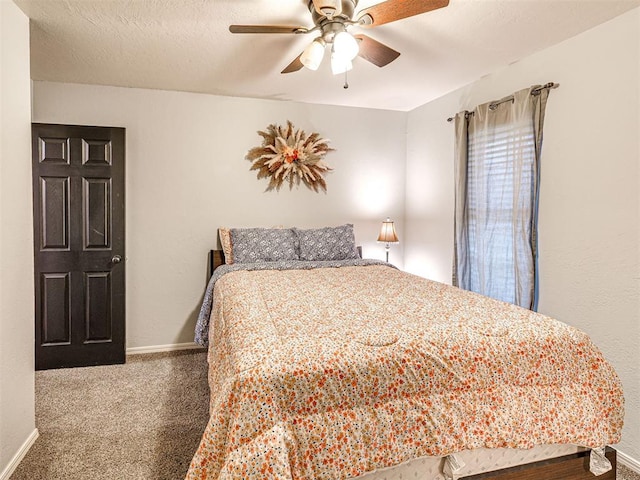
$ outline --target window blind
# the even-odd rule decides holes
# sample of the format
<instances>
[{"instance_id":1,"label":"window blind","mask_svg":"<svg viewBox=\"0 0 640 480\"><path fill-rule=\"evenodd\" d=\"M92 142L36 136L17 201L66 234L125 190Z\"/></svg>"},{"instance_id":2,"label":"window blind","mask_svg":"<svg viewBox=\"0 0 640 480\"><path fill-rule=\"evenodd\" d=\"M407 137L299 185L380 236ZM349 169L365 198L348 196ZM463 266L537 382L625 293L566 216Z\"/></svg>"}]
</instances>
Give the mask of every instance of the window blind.
<instances>
[{"instance_id":1,"label":"window blind","mask_svg":"<svg viewBox=\"0 0 640 480\"><path fill-rule=\"evenodd\" d=\"M535 156L534 133L531 121L487 127L481 127L469 132L468 143L467 198L469 257L473 259L470 265L470 289L506 302L515 303L516 284L526 279L519 279L517 271L530 271L516 268L516 264L523 266L532 262L532 244L531 240L535 179Z\"/></svg>"}]
</instances>

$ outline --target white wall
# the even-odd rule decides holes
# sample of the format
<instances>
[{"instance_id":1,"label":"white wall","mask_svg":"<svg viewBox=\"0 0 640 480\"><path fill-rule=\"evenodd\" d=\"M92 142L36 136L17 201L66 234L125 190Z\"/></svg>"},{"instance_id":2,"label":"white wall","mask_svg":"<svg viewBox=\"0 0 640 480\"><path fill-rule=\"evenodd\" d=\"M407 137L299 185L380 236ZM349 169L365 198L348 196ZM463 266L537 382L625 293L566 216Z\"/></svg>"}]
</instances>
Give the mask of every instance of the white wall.
<instances>
[{"instance_id":1,"label":"white wall","mask_svg":"<svg viewBox=\"0 0 640 480\"><path fill-rule=\"evenodd\" d=\"M364 256L384 259L384 248L375 242L382 221L388 214L398 220L399 236L403 235L406 113L322 106L276 101L234 98L176 92L34 82L34 122L113 126L126 127L127 347L140 347L190 342L206 282L206 263L208 250L216 246L218 226L320 226L354 222L357 242L364 246ZM336 151L328 153L326 160L335 170L327 176L328 194L315 193L303 186L298 189L263 193L268 183L249 170L251 163L243 158L249 149L260 144L262 139L256 132L271 123L284 124L288 119L308 133L316 131L329 140ZM394 247L390 259L401 266L402 250Z\"/></svg>"},{"instance_id":2,"label":"white wall","mask_svg":"<svg viewBox=\"0 0 640 480\"><path fill-rule=\"evenodd\" d=\"M20 451L35 435L34 400L34 305L33 269L30 131L30 89L29 26L28 19L12 1L0 0L0 478L9 473Z\"/></svg>"},{"instance_id":3,"label":"white wall","mask_svg":"<svg viewBox=\"0 0 640 480\"><path fill-rule=\"evenodd\" d=\"M640 224L638 216L640 203L639 148L640 116L639 77L640 9L636 9L609 22L521 61L409 113L408 126L405 234L405 269L450 284L453 238L453 125L445 119L457 112L506 95L530 85L556 81L561 86L551 92L547 108L542 159L539 225L540 311L586 331L614 365L623 382L626 400L626 424L619 450L640 464Z\"/></svg>"}]
</instances>

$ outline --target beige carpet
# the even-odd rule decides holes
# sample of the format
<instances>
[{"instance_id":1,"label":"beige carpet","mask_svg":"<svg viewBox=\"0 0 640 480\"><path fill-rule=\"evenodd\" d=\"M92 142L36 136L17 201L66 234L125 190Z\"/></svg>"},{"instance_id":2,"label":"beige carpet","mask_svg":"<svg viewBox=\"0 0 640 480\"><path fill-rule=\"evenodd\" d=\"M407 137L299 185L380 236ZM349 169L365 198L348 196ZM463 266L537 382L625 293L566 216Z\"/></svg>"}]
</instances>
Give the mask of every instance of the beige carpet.
<instances>
[{"instance_id":1,"label":"beige carpet","mask_svg":"<svg viewBox=\"0 0 640 480\"><path fill-rule=\"evenodd\" d=\"M200 351L184 351L171 353L128 356L126 365L55 370L36 372L36 420L40 436L12 476L10 480L178 480L183 479L208 419L208 397L206 354ZM620 466L617 475L618 480L640 480L640 476Z\"/></svg>"},{"instance_id":2,"label":"beige carpet","mask_svg":"<svg viewBox=\"0 0 640 480\"><path fill-rule=\"evenodd\" d=\"M36 422L40 436L12 476L10 480L78 480L161 479L174 480L184 478L191 459L198 445L208 419L207 354L196 351L182 351L171 353L128 356L126 365L53 370L36 372Z\"/></svg>"}]
</instances>

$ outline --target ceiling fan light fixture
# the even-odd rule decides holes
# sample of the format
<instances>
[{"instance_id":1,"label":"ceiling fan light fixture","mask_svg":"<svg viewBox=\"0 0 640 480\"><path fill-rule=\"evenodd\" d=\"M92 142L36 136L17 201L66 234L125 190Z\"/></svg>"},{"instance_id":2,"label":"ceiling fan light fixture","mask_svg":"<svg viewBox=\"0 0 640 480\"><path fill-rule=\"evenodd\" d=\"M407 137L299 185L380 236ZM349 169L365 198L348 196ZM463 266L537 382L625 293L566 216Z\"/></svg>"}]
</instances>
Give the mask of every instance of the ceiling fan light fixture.
<instances>
[{"instance_id":1,"label":"ceiling fan light fixture","mask_svg":"<svg viewBox=\"0 0 640 480\"><path fill-rule=\"evenodd\" d=\"M314 71L317 70L323 58L325 50L325 42L321 38L317 38L307 46L300 57L301 63L307 68Z\"/></svg>"},{"instance_id":2,"label":"ceiling fan light fixture","mask_svg":"<svg viewBox=\"0 0 640 480\"><path fill-rule=\"evenodd\" d=\"M332 73L335 75L344 73L352 69L353 65L350 59L344 57L333 52L331 56L331 65Z\"/></svg>"},{"instance_id":3,"label":"ceiling fan light fixture","mask_svg":"<svg viewBox=\"0 0 640 480\"><path fill-rule=\"evenodd\" d=\"M333 51L342 57L352 61L358 54L359 52L359 47L358 42L349 32L343 31L335 35L333 42Z\"/></svg>"},{"instance_id":4,"label":"ceiling fan light fixture","mask_svg":"<svg viewBox=\"0 0 640 480\"><path fill-rule=\"evenodd\" d=\"M385 0L356 12L360 0L302 0L306 4L313 22L314 27L281 25L229 25L229 31L234 34L305 34L317 32L321 35L313 42L285 68L280 73L285 74L298 71L305 67L314 70L319 68L327 44L332 44L332 61L334 73L343 72L351 68L351 62L358 54L365 60L379 67L383 67L394 61L401 53L359 32L357 36L350 35L346 29L356 26L374 27L423 14L447 6L450 0Z\"/></svg>"}]
</instances>

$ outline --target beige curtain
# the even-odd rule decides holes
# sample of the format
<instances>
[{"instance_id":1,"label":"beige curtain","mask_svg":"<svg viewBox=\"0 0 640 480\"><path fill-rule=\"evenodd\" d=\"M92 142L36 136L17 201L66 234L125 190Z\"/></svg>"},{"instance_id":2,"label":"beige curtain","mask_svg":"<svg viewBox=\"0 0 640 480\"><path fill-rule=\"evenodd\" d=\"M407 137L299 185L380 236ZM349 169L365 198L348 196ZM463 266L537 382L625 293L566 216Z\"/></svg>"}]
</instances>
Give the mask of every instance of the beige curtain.
<instances>
[{"instance_id":1,"label":"beige curtain","mask_svg":"<svg viewBox=\"0 0 640 480\"><path fill-rule=\"evenodd\" d=\"M537 224L541 150L544 115L549 89L536 86L520 91L499 101L480 105L472 112L461 112L455 116L455 231L453 285L530 309L535 309L537 302Z\"/></svg>"}]
</instances>

